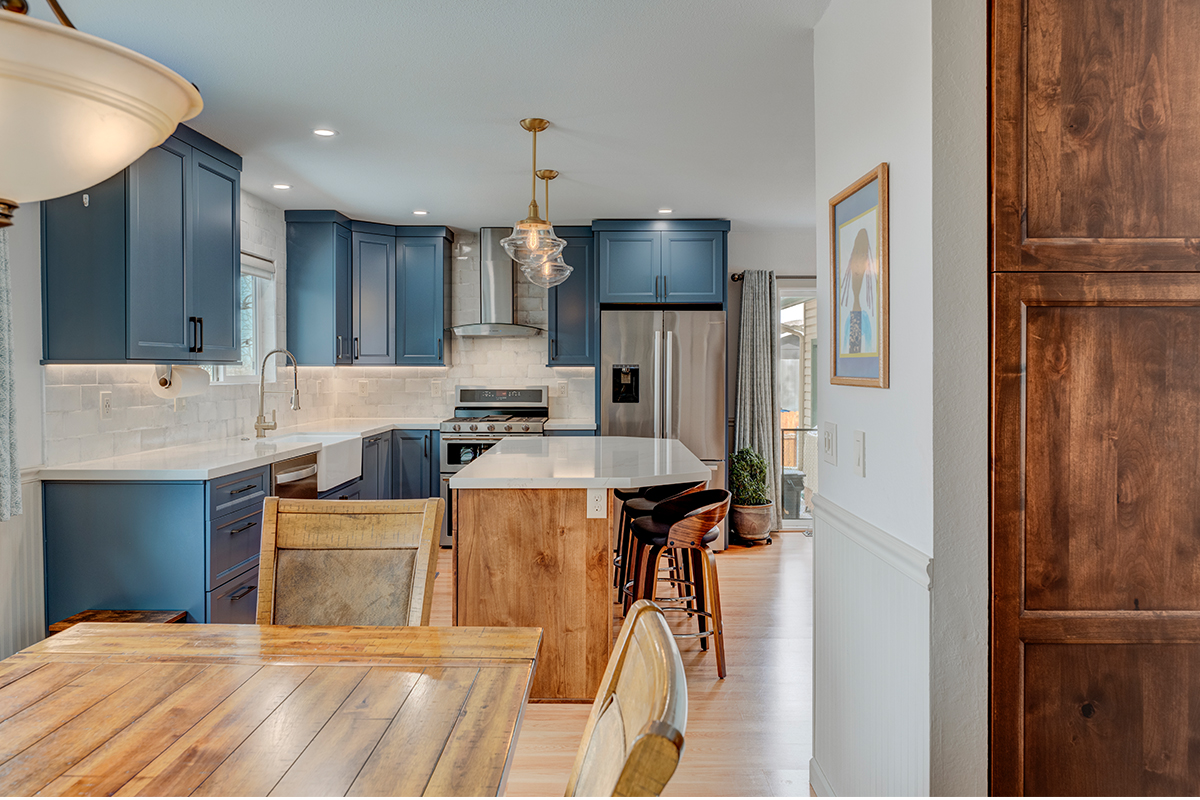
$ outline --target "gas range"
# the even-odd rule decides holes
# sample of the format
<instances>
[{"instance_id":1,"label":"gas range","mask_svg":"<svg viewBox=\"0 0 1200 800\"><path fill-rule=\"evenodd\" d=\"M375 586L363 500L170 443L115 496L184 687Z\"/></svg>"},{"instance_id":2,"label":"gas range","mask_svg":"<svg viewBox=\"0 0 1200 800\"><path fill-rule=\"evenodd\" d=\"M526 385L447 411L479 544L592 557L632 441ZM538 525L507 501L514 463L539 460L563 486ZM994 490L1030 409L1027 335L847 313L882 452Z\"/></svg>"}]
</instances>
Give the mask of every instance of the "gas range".
<instances>
[{"instance_id":1,"label":"gas range","mask_svg":"<svg viewBox=\"0 0 1200 800\"><path fill-rule=\"evenodd\" d=\"M443 434L458 434L489 433L503 435L542 435L547 416L525 416L490 414L479 417L454 417L442 422L440 429Z\"/></svg>"},{"instance_id":2,"label":"gas range","mask_svg":"<svg viewBox=\"0 0 1200 800\"><path fill-rule=\"evenodd\" d=\"M542 435L548 414L548 386L512 388L472 387L457 387L455 415L441 423L440 428L443 438L460 439L472 438L490 440L509 435Z\"/></svg>"}]
</instances>

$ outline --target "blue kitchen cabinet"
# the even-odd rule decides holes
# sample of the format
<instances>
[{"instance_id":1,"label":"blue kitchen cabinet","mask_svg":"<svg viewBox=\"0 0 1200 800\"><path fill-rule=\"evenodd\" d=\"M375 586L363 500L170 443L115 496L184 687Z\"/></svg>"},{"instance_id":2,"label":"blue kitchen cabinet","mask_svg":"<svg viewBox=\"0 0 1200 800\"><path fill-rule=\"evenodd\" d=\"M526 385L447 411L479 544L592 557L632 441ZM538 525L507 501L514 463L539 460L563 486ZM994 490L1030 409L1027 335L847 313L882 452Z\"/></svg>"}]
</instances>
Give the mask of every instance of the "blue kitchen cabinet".
<instances>
[{"instance_id":1,"label":"blue kitchen cabinet","mask_svg":"<svg viewBox=\"0 0 1200 800\"><path fill-rule=\"evenodd\" d=\"M353 363L360 365L396 363L395 341L396 317L395 250L395 235L362 231L358 229L359 223L352 223L352 316L353 322L352 353ZM366 223L361 225L368 228L379 227Z\"/></svg>"},{"instance_id":2,"label":"blue kitchen cabinet","mask_svg":"<svg viewBox=\"0 0 1200 800\"><path fill-rule=\"evenodd\" d=\"M393 496L397 499L425 499L439 496L437 483L438 473L433 464L440 461L436 451L439 445L437 431L425 430L397 430L392 432L393 440Z\"/></svg>"},{"instance_id":3,"label":"blue kitchen cabinet","mask_svg":"<svg viewBox=\"0 0 1200 800\"><path fill-rule=\"evenodd\" d=\"M360 500L386 500L393 499L392 433L388 432L364 438L362 442L362 455L363 459Z\"/></svg>"},{"instance_id":4,"label":"blue kitchen cabinet","mask_svg":"<svg viewBox=\"0 0 1200 800\"><path fill-rule=\"evenodd\" d=\"M560 227L557 234L567 242L562 254L563 260L574 268L567 280L549 289L547 298L548 328L547 332L548 350L547 366L592 366L596 362L599 318L599 307L596 297L594 242L590 228Z\"/></svg>"},{"instance_id":5,"label":"blue kitchen cabinet","mask_svg":"<svg viewBox=\"0 0 1200 800\"><path fill-rule=\"evenodd\" d=\"M354 500L363 499L361 495L363 482L361 478L357 478L339 486L324 492L319 495L319 499L344 500Z\"/></svg>"},{"instance_id":6,"label":"blue kitchen cabinet","mask_svg":"<svg viewBox=\"0 0 1200 800\"><path fill-rule=\"evenodd\" d=\"M397 365L444 365L444 331L450 316L451 291L450 238L445 227L396 227L397 330Z\"/></svg>"},{"instance_id":7,"label":"blue kitchen cabinet","mask_svg":"<svg viewBox=\"0 0 1200 800\"><path fill-rule=\"evenodd\" d=\"M263 501L270 489L270 467L261 467L208 481L48 481L43 483L46 618L48 625L86 609L184 609L190 622L212 622L218 610L226 621L254 603L248 596L256 589ZM233 598L249 585L250 591Z\"/></svg>"},{"instance_id":8,"label":"blue kitchen cabinet","mask_svg":"<svg viewBox=\"0 0 1200 800\"><path fill-rule=\"evenodd\" d=\"M287 319L303 320L303 324L288 325L287 346L302 366L347 365L353 363L352 285L350 220L337 212L303 211L286 211L285 215L287 259Z\"/></svg>"},{"instance_id":9,"label":"blue kitchen cabinet","mask_svg":"<svg viewBox=\"0 0 1200 800\"><path fill-rule=\"evenodd\" d=\"M725 299L726 258L728 222L720 220L595 220L592 225L595 235L600 303L619 304L723 304Z\"/></svg>"},{"instance_id":10,"label":"blue kitchen cabinet","mask_svg":"<svg viewBox=\"0 0 1200 800\"><path fill-rule=\"evenodd\" d=\"M236 363L239 359L240 198L241 157L183 125L172 136L117 175L89 189L42 203L43 363L110 363L149 361L164 363Z\"/></svg>"}]
</instances>

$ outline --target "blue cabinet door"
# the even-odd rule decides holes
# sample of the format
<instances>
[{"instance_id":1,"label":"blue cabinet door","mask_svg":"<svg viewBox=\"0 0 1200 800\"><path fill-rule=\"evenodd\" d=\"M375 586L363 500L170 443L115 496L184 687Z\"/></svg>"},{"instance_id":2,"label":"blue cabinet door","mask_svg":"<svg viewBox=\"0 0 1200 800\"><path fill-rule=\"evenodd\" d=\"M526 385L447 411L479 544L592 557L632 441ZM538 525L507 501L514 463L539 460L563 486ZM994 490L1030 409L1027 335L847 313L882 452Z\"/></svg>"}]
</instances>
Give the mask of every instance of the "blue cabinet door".
<instances>
[{"instance_id":1,"label":"blue cabinet door","mask_svg":"<svg viewBox=\"0 0 1200 800\"><path fill-rule=\"evenodd\" d=\"M725 233L720 231L669 231L662 231L662 281L660 287L660 298L662 302L677 303L722 303L724 298L725 264L724 251Z\"/></svg>"},{"instance_id":2,"label":"blue cabinet door","mask_svg":"<svg viewBox=\"0 0 1200 800\"><path fill-rule=\"evenodd\" d=\"M361 499L368 500L379 500L379 484L381 477L379 466L379 456L381 436L365 437L362 442L362 452Z\"/></svg>"},{"instance_id":3,"label":"blue cabinet door","mask_svg":"<svg viewBox=\"0 0 1200 800\"><path fill-rule=\"evenodd\" d=\"M351 235L348 229L334 223L334 297L335 301L334 316L334 363L340 365L353 364L352 346L353 334L352 300L353 284L351 261ZM289 284L290 280L290 257L289 259Z\"/></svg>"},{"instance_id":4,"label":"blue cabinet door","mask_svg":"<svg viewBox=\"0 0 1200 800\"><path fill-rule=\"evenodd\" d=\"M206 363L236 363L241 360L240 311L240 172L221 161L193 148L190 197L190 237L189 257L186 264L189 327L195 332L193 360Z\"/></svg>"},{"instance_id":5,"label":"blue cabinet door","mask_svg":"<svg viewBox=\"0 0 1200 800\"><path fill-rule=\"evenodd\" d=\"M564 237L567 245L562 254L564 260L575 269L563 283L549 289L547 300L548 320L548 366L590 366L595 363L599 304L596 300L593 238L589 237Z\"/></svg>"},{"instance_id":6,"label":"blue cabinet door","mask_svg":"<svg viewBox=\"0 0 1200 800\"><path fill-rule=\"evenodd\" d=\"M319 495L319 499L344 500L353 500L364 499L361 497L362 487L362 479L356 479L324 492Z\"/></svg>"},{"instance_id":7,"label":"blue cabinet door","mask_svg":"<svg viewBox=\"0 0 1200 800\"><path fill-rule=\"evenodd\" d=\"M444 329L443 309L444 305L443 255L446 251L445 240L434 237L398 237L396 241L397 277L397 364L416 365L443 365Z\"/></svg>"},{"instance_id":8,"label":"blue cabinet door","mask_svg":"<svg viewBox=\"0 0 1200 800\"><path fill-rule=\"evenodd\" d=\"M353 363L358 364L396 364L395 343L396 295L395 282L395 237L382 234L352 232L352 263Z\"/></svg>"},{"instance_id":9,"label":"blue cabinet door","mask_svg":"<svg viewBox=\"0 0 1200 800\"><path fill-rule=\"evenodd\" d=\"M599 303L652 303L660 300L662 231L598 231L595 236L599 277Z\"/></svg>"},{"instance_id":10,"label":"blue cabinet door","mask_svg":"<svg viewBox=\"0 0 1200 800\"><path fill-rule=\"evenodd\" d=\"M430 493L433 482L432 464L433 460L433 452L436 446L433 440L434 433L427 430L398 430L393 432L393 475L394 497L398 499L425 499L438 495Z\"/></svg>"},{"instance_id":11,"label":"blue cabinet door","mask_svg":"<svg viewBox=\"0 0 1200 800\"><path fill-rule=\"evenodd\" d=\"M168 363L192 360L197 326L188 323L185 263L190 223L187 218L192 176L191 171L192 148L171 137L161 146L148 151L128 168L128 261L126 298L127 358Z\"/></svg>"}]
</instances>

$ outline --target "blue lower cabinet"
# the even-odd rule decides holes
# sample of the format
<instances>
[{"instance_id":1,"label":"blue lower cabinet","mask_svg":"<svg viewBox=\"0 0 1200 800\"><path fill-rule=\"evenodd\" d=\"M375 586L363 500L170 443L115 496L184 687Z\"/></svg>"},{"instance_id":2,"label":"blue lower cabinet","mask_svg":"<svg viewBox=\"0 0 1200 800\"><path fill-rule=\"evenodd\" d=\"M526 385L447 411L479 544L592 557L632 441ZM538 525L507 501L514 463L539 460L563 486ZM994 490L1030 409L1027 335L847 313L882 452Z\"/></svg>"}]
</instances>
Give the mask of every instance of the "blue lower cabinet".
<instances>
[{"instance_id":1,"label":"blue lower cabinet","mask_svg":"<svg viewBox=\"0 0 1200 800\"><path fill-rule=\"evenodd\" d=\"M393 471L391 455L392 433L388 432L363 439L362 446L363 457L361 499L368 500L393 499Z\"/></svg>"},{"instance_id":2,"label":"blue lower cabinet","mask_svg":"<svg viewBox=\"0 0 1200 800\"><path fill-rule=\"evenodd\" d=\"M257 505L212 521L209 527L209 586L215 586L223 583L259 556L261 546L262 524L262 505Z\"/></svg>"},{"instance_id":3,"label":"blue lower cabinet","mask_svg":"<svg viewBox=\"0 0 1200 800\"><path fill-rule=\"evenodd\" d=\"M432 466L437 459L436 450L438 446L436 431L426 430L397 430L392 432L393 440L393 496L397 499L425 499L438 496L434 480L436 473Z\"/></svg>"},{"instance_id":4,"label":"blue lower cabinet","mask_svg":"<svg viewBox=\"0 0 1200 800\"><path fill-rule=\"evenodd\" d=\"M566 436L586 436L591 437L596 435L596 430L548 430L543 433L547 436L561 437Z\"/></svg>"},{"instance_id":5,"label":"blue lower cabinet","mask_svg":"<svg viewBox=\"0 0 1200 800\"><path fill-rule=\"evenodd\" d=\"M334 488L321 493L318 499L347 500L353 500L364 499L362 496L362 486L363 482L360 477Z\"/></svg>"},{"instance_id":6,"label":"blue lower cabinet","mask_svg":"<svg viewBox=\"0 0 1200 800\"><path fill-rule=\"evenodd\" d=\"M259 572L257 562L253 567L241 573L207 594L206 605L209 623L218 624L254 624L256 620Z\"/></svg>"}]
</instances>

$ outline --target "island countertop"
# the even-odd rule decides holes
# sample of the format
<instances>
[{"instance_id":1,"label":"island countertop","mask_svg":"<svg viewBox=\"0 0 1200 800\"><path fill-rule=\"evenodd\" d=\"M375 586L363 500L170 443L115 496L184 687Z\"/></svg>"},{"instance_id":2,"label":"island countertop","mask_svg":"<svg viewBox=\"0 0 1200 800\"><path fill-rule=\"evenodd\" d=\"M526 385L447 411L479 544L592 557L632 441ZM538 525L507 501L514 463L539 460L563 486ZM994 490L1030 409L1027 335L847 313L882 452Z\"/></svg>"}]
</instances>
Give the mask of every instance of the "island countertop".
<instances>
[{"instance_id":1,"label":"island countertop","mask_svg":"<svg viewBox=\"0 0 1200 800\"><path fill-rule=\"evenodd\" d=\"M450 478L450 489L625 489L711 479L712 471L679 441L631 437L507 437Z\"/></svg>"}]
</instances>

